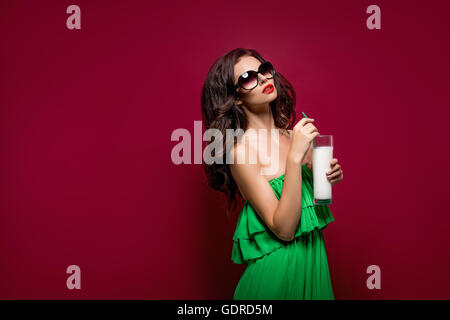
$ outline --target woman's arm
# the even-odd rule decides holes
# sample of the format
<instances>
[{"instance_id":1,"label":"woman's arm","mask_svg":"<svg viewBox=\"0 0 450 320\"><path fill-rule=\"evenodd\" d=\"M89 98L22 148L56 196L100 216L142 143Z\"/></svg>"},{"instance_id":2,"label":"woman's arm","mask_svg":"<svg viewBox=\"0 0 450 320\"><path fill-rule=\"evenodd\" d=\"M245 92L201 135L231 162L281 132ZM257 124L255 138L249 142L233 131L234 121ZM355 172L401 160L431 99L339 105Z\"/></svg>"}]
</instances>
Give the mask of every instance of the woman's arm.
<instances>
[{"instance_id":1,"label":"woman's arm","mask_svg":"<svg viewBox=\"0 0 450 320\"><path fill-rule=\"evenodd\" d=\"M230 170L240 190L271 231L279 238L284 241L291 241L293 238L300 219L302 187L301 164L304 155L298 154L288 156L286 163L286 170L282 194L278 201L269 182L260 174L261 170L260 164L238 163L237 158L246 159L245 154L246 149L245 145L239 145L234 148L234 164L230 164ZM254 148L248 147L248 152L257 152Z\"/></svg>"},{"instance_id":2,"label":"woman's arm","mask_svg":"<svg viewBox=\"0 0 450 320\"><path fill-rule=\"evenodd\" d=\"M308 151L303 162L312 172L313 169L313 160L312 162L313 147L311 146Z\"/></svg>"},{"instance_id":3,"label":"woman's arm","mask_svg":"<svg viewBox=\"0 0 450 320\"><path fill-rule=\"evenodd\" d=\"M303 162L302 160L302 165L305 164L312 172L313 168L313 160L312 162L313 147L310 147L308 150L307 154L305 156ZM291 138L292 136L292 130L288 130L290 135Z\"/></svg>"},{"instance_id":4,"label":"woman's arm","mask_svg":"<svg viewBox=\"0 0 450 320\"><path fill-rule=\"evenodd\" d=\"M301 163L303 159L303 156L299 158L289 155L286 161L286 172L283 186L283 190L280 198L279 203L273 216L274 225L275 225L285 233L289 235L288 240L289 241L293 239L301 216L302 190L302 176Z\"/></svg>"}]
</instances>

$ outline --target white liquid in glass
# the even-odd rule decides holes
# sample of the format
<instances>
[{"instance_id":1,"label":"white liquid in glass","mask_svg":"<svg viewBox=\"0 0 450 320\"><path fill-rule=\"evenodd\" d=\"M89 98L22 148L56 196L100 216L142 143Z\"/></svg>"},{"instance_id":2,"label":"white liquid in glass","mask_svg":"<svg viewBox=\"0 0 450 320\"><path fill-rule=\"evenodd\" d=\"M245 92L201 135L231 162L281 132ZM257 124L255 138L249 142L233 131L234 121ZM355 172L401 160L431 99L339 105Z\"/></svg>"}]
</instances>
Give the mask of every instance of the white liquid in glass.
<instances>
[{"instance_id":1,"label":"white liquid in glass","mask_svg":"<svg viewBox=\"0 0 450 320\"><path fill-rule=\"evenodd\" d=\"M330 161L333 156L333 146L321 146L313 148L313 174L314 194L314 198L318 200L323 200L332 199L332 187L330 182L328 181L326 173L330 168Z\"/></svg>"}]
</instances>

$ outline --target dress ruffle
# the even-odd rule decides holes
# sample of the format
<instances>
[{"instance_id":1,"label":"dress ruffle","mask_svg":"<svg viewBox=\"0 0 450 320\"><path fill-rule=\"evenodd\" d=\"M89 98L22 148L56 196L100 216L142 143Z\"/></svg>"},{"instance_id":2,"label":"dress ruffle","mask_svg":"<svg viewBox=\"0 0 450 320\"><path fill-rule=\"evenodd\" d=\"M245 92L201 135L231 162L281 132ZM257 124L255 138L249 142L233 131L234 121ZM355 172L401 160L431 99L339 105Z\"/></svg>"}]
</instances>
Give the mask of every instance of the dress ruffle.
<instances>
[{"instance_id":1,"label":"dress ruffle","mask_svg":"<svg viewBox=\"0 0 450 320\"><path fill-rule=\"evenodd\" d=\"M256 213L254 209L248 201L246 201L238 219L233 239L232 258L233 263L243 264L259 258L288 244L291 241L284 241L278 238L266 225L261 217ZM293 240L294 241L299 237L306 235L315 229L322 229L326 227L328 223L334 221L334 218L328 206L328 205L314 205L313 181L312 172L306 165L302 165L302 208L300 221ZM284 182L285 174L269 181L277 198L280 199Z\"/></svg>"}]
</instances>

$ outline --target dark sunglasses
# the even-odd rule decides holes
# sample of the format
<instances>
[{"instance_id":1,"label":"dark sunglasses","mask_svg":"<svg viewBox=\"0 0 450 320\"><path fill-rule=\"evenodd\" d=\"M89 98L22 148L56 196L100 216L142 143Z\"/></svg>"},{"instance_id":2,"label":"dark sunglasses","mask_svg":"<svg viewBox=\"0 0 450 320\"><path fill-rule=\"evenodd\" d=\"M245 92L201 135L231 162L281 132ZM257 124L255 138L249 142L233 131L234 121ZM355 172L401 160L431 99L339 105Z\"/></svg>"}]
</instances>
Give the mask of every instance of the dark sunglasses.
<instances>
[{"instance_id":1,"label":"dark sunglasses","mask_svg":"<svg viewBox=\"0 0 450 320\"><path fill-rule=\"evenodd\" d=\"M268 60L259 66L258 71L251 70L247 71L241 75L238 79L238 83L234 86L234 90L240 87L246 90L250 90L254 88L259 84L259 80L258 73L262 74L262 75L268 79L272 79L276 72L272 64Z\"/></svg>"}]
</instances>

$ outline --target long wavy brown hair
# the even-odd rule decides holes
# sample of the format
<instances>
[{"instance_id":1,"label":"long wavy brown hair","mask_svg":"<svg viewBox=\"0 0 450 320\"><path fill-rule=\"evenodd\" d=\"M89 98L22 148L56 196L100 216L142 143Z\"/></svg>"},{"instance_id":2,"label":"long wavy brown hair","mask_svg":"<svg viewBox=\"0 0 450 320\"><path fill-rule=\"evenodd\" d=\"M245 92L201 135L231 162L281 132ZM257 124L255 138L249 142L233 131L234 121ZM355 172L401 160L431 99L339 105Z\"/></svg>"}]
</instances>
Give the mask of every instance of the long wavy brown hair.
<instances>
[{"instance_id":1,"label":"long wavy brown hair","mask_svg":"<svg viewBox=\"0 0 450 320\"><path fill-rule=\"evenodd\" d=\"M201 102L203 123L206 129L217 129L222 133L223 141L223 150L226 150L226 129L240 129L247 130L248 123L243 108L236 104L237 92L233 90L234 84L234 67L241 57L246 56L253 56L262 63L266 61L255 49L236 48L220 57L214 62L209 71L204 82L201 94ZM269 104L274 118L275 127L282 129L291 129L295 121L296 116L295 112L296 94L290 82L277 70L274 76L274 83L278 94L276 99ZM222 163L216 163L208 164L203 161L203 167L206 173L208 186L214 189L225 193L227 201L227 216L236 208L237 196L242 200L244 200L238 191L237 184L232 176L229 165L226 162L226 155L224 152Z\"/></svg>"}]
</instances>

